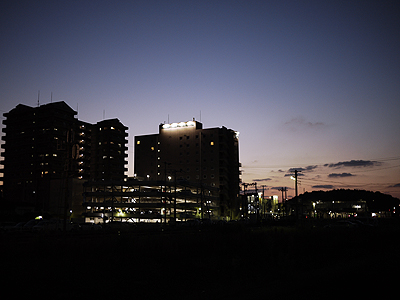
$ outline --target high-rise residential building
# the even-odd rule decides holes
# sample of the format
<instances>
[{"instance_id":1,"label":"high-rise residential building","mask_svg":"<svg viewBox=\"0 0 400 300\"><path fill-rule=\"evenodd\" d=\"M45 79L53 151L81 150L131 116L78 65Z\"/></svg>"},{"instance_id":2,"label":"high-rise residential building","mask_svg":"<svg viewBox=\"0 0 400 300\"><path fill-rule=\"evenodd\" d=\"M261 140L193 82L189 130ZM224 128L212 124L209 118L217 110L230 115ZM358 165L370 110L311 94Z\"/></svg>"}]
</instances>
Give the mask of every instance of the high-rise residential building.
<instances>
[{"instance_id":1,"label":"high-rise residential building","mask_svg":"<svg viewBox=\"0 0 400 300\"><path fill-rule=\"evenodd\" d=\"M129 129L123 125L118 119L110 119L101 121L92 126L92 136L91 140L92 144L91 149L91 162L90 179L95 181L102 180L121 180L125 178L125 173L127 169L125 165L127 164L126 159L129 155L124 151L127 151L127 138L128 134L125 130Z\"/></svg>"},{"instance_id":2,"label":"high-rise residential building","mask_svg":"<svg viewBox=\"0 0 400 300\"><path fill-rule=\"evenodd\" d=\"M77 112L70 108L64 101L32 107L20 104L9 112L4 114L3 124L5 124L2 148L4 149L2 163L4 199L20 207L25 206L29 210L33 210L54 213L65 209L67 202L73 201L74 196L81 205L82 183L86 180L108 180L112 179L121 180L125 178L124 174L126 162L127 129L118 119L105 120L92 124L76 119Z\"/></svg>"},{"instance_id":3,"label":"high-rise residential building","mask_svg":"<svg viewBox=\"0 0 400 300\"><path fill-rule=\"evenodd\" d=\"M145 180L155 180L166 181L171 177L176 177L176 179L219 188L219 198L220 204L219 217L236 218L238 213L239 174L238 132L224 127L203 129L202 122L192 121L159 125L159 133L135 137L134 167L136 176Z\"/></svg>"}]
</instances>

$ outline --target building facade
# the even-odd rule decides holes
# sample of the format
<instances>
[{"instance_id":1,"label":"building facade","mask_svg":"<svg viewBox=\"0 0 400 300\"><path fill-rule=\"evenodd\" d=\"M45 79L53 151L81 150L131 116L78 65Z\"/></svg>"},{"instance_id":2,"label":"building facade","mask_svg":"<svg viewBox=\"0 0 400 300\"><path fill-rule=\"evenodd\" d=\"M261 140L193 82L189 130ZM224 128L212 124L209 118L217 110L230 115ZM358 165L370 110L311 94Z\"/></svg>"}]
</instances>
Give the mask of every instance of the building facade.
<instances>
[{"instance_id":1,"label":"building facade","mask_svg":"<svg viewBox=\"0 0 400 300\"><path fill-rule=\"evenodd\" d=\"M186 122L159 125L159 133L135 137L135 154L134 164L136 176L145 180L161 180L165 181L169 178L175 178L180 181L194 182L198 184L219 188L219 217L231 219L238 217L239 200L239 166L238 133L225 127L204 129L201 123L194 120Z\"/></svg>"},{"instance_id":2,"label":"building facade","mask_svg":"<svg viewBox=\"0 0 400 300\"><path fill-rule=\"evenodd\" d=\"M70 211L73 205L71 199L78 199L83 190L82 186L83 180L116 179L124 179L126 160L127 129L118 119L106 120L93 124L81 121L76 118L77 112L70 108L64 101L33 107L20 104L9 112L4 114L3 124L5 124L2 148L3 180L4 199L20 207L24 207L28 210L48 212L52 214L63 215L66 210Z\"/></svg>"},{"instance_id":3,"label":"building facade","mask_svg":"<svg viewBox=\"0 0 400 300\"><path fill-rule=\"evenodd\" d=\"M218 188L195 184L184 181L179 181L170 179L166 181L161 181L139 180L135 178L128 178L127 180L121 181L88 181L84 183L84 210L85 222L100 223L106 223L115 221L124 222L168 223L178 221L185 221L199 219L212 219L216 217L219 206L219 201Z\"/></svg>"}]
</instances>

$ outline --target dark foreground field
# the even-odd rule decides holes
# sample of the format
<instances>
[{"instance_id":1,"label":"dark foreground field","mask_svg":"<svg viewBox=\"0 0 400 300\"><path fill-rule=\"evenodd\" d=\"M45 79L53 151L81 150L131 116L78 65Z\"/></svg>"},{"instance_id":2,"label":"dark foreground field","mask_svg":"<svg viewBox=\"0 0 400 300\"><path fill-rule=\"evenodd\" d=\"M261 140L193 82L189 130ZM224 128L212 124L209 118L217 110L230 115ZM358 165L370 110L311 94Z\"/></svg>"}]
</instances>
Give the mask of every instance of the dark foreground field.
<instances>
[{"instance_id":1,"label":"dark foreground field","mask_svg":"<svg viewBox=\"0 0 400 300\"><path fill-rule=\"evenodd\" d=\"M153 299L157 298L180 299L265 299L298 297L317 298L331 296L362 297L372 295L388 296L397 291L399 275L399 226L387 226L372 228L331 230L327 229L284 227L225 226L181 231L170 231L142 233L108 233L64 235L1 235L1 264L3 293L13 295L12 300L24 296L40 297L46 299Z\"/></svg>"}]
</instances>

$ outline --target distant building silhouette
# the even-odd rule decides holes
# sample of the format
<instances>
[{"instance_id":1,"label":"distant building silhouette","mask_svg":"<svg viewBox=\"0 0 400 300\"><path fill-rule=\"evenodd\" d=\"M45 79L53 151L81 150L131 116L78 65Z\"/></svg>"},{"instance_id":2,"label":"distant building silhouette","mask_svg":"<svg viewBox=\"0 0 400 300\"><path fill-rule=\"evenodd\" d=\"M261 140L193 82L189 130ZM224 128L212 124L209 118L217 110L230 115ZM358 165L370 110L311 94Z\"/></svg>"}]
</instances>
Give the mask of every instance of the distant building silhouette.
<instances>
[{"instance_id":1,"label":"distant building silhouette","mask_svg":"<svg viewBox=\"0 0 400 300\"><path fill-rule=\"evenodd\" d=\"M29 211L46 212L54 215L65 216L66 209L81 209L82 197L82 184L84 180L120 180L124 179L126 160L127 128L118 119L104 120L94 124L81 121L76 118L77 112L70 108L64 101L33 107L20 104L9 112L4 114L5 120L3 152L3 177L4 199L15 204L20 209Z\"/></svg>"},{"instance_id":2,"label":"distant building silhouette","mask_svg":"<svg viewBox=\"0 0 400 300\"><path fill-rule=\"evenodd\" d=\"M139 178L151 181L158 180L163 181L172 180L192 182L203 185L219 188L219 210L215 217L221 217L234 218L238 216L239 174L238 133L226 127L203 129L201 122L193 121L159 125L159 134L135 136L135 157L134 161L135 175Z\"/></svg>"}]
</instances>

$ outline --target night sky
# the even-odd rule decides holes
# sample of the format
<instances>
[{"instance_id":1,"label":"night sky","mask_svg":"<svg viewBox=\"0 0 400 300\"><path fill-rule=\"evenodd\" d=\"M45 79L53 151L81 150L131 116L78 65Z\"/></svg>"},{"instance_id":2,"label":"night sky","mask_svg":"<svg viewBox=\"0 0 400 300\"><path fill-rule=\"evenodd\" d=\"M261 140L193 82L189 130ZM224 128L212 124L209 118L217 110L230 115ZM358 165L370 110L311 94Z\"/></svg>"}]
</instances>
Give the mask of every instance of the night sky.
<instances>
[{"instance_id":1,"label":"night sky","mask_svg":"<svg viewBox=\"0 0 400 300\"><path fill-rule=\"evenodd\" d=\"M158 133L158 124L165 122L177 122L195 119L203 123L203 128L226 127L240 132L239 150L244 182L265 185L266 195L281 195L277 188L288 187L288 196L294 195L294 181L288 176L294 167L301 171L299 192L343 188L353 188L380 191L400 198L400 1L167 1L83 1L7 1L0 3L0 85L1 113L7 112L20 103L36 107L40 90L40 104L63 100L78 112L78 119L94 123L106 118L117 118L129 128L128 175L133 175L133 140L135 135Z\"/></svg>"}]
</instances>

